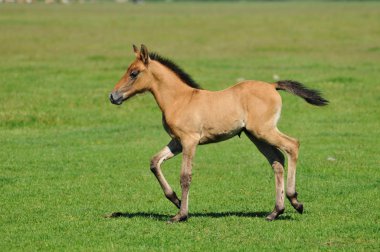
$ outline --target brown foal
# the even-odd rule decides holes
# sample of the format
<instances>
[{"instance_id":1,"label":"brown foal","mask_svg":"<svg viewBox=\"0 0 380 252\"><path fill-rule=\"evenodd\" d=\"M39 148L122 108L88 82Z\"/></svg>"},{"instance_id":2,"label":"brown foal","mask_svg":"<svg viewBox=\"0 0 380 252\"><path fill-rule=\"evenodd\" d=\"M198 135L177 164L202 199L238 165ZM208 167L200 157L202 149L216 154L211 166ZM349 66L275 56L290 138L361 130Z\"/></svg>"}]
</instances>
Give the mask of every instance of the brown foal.
<instances>
[{"instance_id":1,"label":"brown foal","mask_svg":"<svg viewBox=\"0 0 380 252\"><path fill-rule=\"evenodd\" d=\"M299 141L280 132L276 126L280 116L282 104L281 97L276 90L284 90L304 98L308 103L318 106L328 105L328 101L321 97L318 91L310 89L295 81L279 81L275 83L268 83L260 81L244 81L222 91L210 91L201 89L189 76L171 61L153 53L148 53L146 46L142 45L140 51L135 45L133 47L136 58L129 67L127 71L114 88L109 97L113 104L120 105L126 100L136 94L148 91L152 93L163 115L163 126L172 139L165 147L152 158L150 165L151 170L155 175L167 198L181 210L169 220L172 222L183 221L188 218L189 190L192 177L192 162L198 145L217 142L226 140L244 132L266 158L272 167L275 174L276 196L275 209L267 216L267 220L274 220L284 212L284 159L283 151L288 157L288 170L286 195L292 205L299 213L303 213L303 205L297 201L297 197L295 176L299 149ZM182 191L181 200L176 195L162 173L161 163L182 152L183 154L180 181Z\"/></svg>"}]
</instances>

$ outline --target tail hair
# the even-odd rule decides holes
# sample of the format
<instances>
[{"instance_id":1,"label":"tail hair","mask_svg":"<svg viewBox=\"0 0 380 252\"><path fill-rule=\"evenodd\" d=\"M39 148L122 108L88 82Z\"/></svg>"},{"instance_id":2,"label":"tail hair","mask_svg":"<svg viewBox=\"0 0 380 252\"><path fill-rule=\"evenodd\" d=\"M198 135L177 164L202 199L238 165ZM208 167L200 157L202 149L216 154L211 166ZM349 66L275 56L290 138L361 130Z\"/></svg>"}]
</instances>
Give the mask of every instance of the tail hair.
<instances>
[{"instance_id":1,"label":"tail hair","mask_svg":"<svg viewBox=\"0 0 380 252\"><path fill-rule=\"evenodd\" d=\"M288 91L288 92L301 97L307 102L310 104L317 106L323 106L328 105L329 101L323 98L321 92L317 90L307 88L302 84L296 81L290 80L280 80L275 83L276 87L277 90L281 90Z\"/></svg>"}]
</instances>

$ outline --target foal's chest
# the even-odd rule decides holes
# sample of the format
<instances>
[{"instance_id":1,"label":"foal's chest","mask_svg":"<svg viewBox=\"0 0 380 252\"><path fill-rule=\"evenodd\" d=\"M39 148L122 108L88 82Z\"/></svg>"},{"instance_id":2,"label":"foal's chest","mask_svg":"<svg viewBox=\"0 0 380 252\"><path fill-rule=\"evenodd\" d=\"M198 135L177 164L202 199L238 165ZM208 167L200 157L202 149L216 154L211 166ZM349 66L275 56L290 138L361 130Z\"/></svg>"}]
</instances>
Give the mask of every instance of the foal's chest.
<instances>
[{"instance_id":1,"label":"foal's chest","mask_svg":"<svg viewBox=\"0 0 380 252\"><path fill-rule=\"evenodd\" d=\"M165 130L172 138L175 138L175 136L172 131L171 131L169 126L168 125L166 121L166 119L163 113L162 118L162 123Z\"/></svg>"}]
</instances>

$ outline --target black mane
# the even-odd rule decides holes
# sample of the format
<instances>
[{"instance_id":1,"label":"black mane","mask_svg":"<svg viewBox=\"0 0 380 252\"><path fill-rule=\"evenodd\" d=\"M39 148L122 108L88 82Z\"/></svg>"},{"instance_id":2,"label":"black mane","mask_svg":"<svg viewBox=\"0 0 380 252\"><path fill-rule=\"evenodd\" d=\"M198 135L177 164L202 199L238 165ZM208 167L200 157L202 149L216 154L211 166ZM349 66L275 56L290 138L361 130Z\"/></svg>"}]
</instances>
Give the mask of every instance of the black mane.
<instances>
[{"instance_id":1,"label":"black mane","mask_svg":"<svg viewBox=\"0 0 380 252\"><path fill-rule=\"evenodd\" d=\"M149 56L151 60L155 60L162 64L171 70L185 83L189 86L198 89L202 89L199 84L194 81L190 75L185 72L178 66L172 61L168 59L163 57L156 53L149 53Z\"/></svg>"}]
</instances>

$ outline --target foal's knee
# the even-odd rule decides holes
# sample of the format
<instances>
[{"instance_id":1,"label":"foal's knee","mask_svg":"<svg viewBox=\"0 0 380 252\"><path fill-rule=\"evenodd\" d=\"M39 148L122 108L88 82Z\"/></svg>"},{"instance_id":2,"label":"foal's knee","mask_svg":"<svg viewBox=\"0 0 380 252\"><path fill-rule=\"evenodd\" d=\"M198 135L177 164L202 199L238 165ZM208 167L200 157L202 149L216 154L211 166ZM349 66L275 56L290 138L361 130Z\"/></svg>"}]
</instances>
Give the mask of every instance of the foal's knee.
<instances>
[{"instance_id":1,"label":"foal's knee","mask_svg":"<svg viewBox=\"0 0 380 252\"><path fill-rule=\"evenodd\" d=\"M272 165L273 170L275 173L276 174L282 174L284 173L284 169L283 165L279 162L278 161L274 161Z\"/></svg>"}]
</instances>

